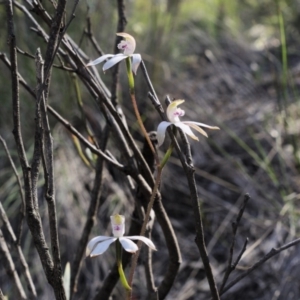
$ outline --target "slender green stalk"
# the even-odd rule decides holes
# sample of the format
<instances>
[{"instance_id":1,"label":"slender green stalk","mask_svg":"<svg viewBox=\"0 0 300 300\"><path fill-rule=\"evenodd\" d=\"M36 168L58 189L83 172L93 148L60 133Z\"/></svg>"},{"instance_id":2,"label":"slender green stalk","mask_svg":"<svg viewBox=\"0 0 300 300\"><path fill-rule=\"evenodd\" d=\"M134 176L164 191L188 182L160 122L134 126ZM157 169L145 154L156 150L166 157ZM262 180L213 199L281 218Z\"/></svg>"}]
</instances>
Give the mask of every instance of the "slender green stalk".
<instances>
[{"instance_id":1,"label":"slender green stalk","mask_svg":"<svg viewBox=\"0 0 300 300\"><path fill-rule=\"evenodd\" d=\"M122 261L122 247L118 239L116 241L116 250L117 264L118 270L120 277L121 284L122 284L126 291L130 291L131 289L130 285L128 283L125 275L123 270Z\"/></svg>"},{"instance_id":2,"label":"slender green stalk","mask_svg":"<svg viewBox=\"0 0 300 300\"><path fill-rule=\"evenodd\" d=\"M173 142L168 149L164 157L161 162L160 167L162 170L169 159L171 155L174 148Z\"/></svg>"},{"instance_id":3,"label":"slender green stalk","mask_svg":"<svg viewBox=\"0 0 300 300\"><path fill-rule=\"evenodd\" d=\"M149 145L150 148L154 155L156 161L156 165L159 166L159 159L156 151L148 135L147 131L144 126L141 116L139 112L135 96L134 81L134 80L131 63L131 59L129 56L126 60L127 73L129 85L130 95L133 106L134 111L139 125L146 140Z\"/></svg>"},{"instance_id":4,"label":"slender green stalk","mask_svg":"<svg viewBox=\"0 0 300 300\"><path fill-rule=\"evenodd\" d=\"M280 0L277 1L278 11L278 20L280 32L281 49L282 55L282 59L283 71L282 80L284 91L285 94L287 91L287 87L288 71L287 52L286 36L285 34L284 21L281 9Z\"/></svg>"},{"instance_id":5,"label":"slender green stalk","mask_svg":"<svg viewBox=\"0 0 300 300\"><path fill-rule=\"evenodd\" d=\"M93 143L97 146L98 146L94 134L91 129L89 125L88 126L88 121L85 114L83 106L83 103L81 95L80 87L78 81L77 75L74 73L72 73L71 77L74 85L77 103L80 110L83 121L85 125L85 128L88 134L93 141Z\"/></svg>"},{"instance_id":6,"label":"slender green stalk","mask_svg":"<svg viewBox=\"0 0 300 300\"><path fill-rule=\"evenodd\" d=\"M82 160L87 166L91 168L92 167L90 163L83 152L79 141L77 137L75 135L71 135L73 142L79 155Z\"/></svg>"},{"instance_id":7,"label":"slender green stalk","mask_svg":"<svg viewBox=\"0 0 300 300\"><path fill-rule=\"evenodd\" d=\"M134 89L135 87L134 78L132 70L132 66L131 59L130 57L127 57L126 62L126 66L128 79L130 91L130 94L134 94L135 93Z\"/></svg>"}]
</instances>

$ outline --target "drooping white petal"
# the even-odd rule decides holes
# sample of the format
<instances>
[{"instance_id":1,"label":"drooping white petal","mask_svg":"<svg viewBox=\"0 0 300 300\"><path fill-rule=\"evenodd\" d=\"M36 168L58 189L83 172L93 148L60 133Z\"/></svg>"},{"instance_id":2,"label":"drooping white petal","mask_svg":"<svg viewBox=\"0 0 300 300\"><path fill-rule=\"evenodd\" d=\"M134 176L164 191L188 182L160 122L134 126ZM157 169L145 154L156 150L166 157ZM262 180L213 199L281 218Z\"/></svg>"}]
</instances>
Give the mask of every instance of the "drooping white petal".
<instances>
[{"instance_id":1,"label":"drooping white petal","mask_svg":"<svg viewBox=\"0 0 300 300\"><path fill-rule=\"evenodd\" d=\"M204 127L210 129L215 130L219 130L220 128L216 126L211 126L203 123L191 121L184 121L182 122L188 125L193 124L194 124L198 126Z\"/></svg>"},{"instance_id":2,"label":"drooping white petal","mask_svg":"<svg viewBox=\"0 0 300 300\"><path fill-rule=\"evenodd\" d=\"M136 244L126 237L120 237L119 240L121 244L125 251L132 253L134 253L138 250L138 246Z\"/></svg>"},{"instance_id":3,"label":"drooping white petal","mask_svg":"<svg viewBox=\"0 0 300 300\"><path fill-rule=\"evenodd\" d=\"M120 53L115 55L103 65L103 70L104 72L115 65L116 64L123 60L127 58L129 56L122 54L124 53Z\"/></svg>"},{"instance_id":4,"label":"drooping white petal","mask_svg":"<svg viewBox=\"0 0 300 300\"><path fill-rule=\"evenodd\" d=\"M140 54L133 54L132 56L131 54L132 60L132 70L135 75L136 75L137 70L140 64L142 59Z\"/></svg>"},{"instance_id":5,"label":"drooping white petal","mask_svg":"<svg viewBox=\"0 0 300 300\"><path fill-rule=\"evenodd\" d=\"M114 237L99 236L94 238L88 243L86 250L86 255L92 257L99 255L100 255L106 251L110 245L111 244L118 238Z\"/></svg>"},{"instance_id":6,"label":"drooping white petal","mask_svg":"<svg viewBox=\"0 0 300 300\"><path fill-rule=\"evenodd\" d=\"M125 217L122 215L116 214L110 217L112 226L113 235L116 237L122 237L124 235L125 231Z\"/></svg>"},{"instance_id":7,"label":"drooping white petal","mask_svg":"<svg viewBox=\"0 0 300 300\"><path fill-rule=\"evenodd\" d=\"M158 125L157 132L158 147L159 145L160 147L163 143L165 138L165 134L167 127L171 125L172 123L164 121L162 122Z\"/></svg>"},{"instance_id":8,"label":"drooping white petal","mask_svg":"<svg viewBox=\"0 0 300 300\"><path fill-rule=\"evenodd\" d=\"M86 65L87 66L92 66L100 63L104 61L109 58L113 57L115 55L109 54L105 54L107 55L104 55L91 62Z\"/></svg>"},{"instance_id":9,"label":"drooping white petal","mask_svg":"<svg viewBox=\"0 0 300 300\"><path fill-rule=\"evenodd\" d=\"M197 136L196 137L192 131L189 126L181 122L178 122L173 124L178 127L186 134L195 140L199 141L197 140L199 140Z\"/></svg>"},{"instance_id":10,"label":"drooping white petal","mask_svg":"<svg viewBox=\"0 0 300 300\"><path fill-rule=\"evenodd\" d=\"M148 238L143 236L128 236L125 238L132 240L140 240L144 242L148 247L156 251L157 250L155 246L152 241Z\"/></svg>"},{"instance_id":11,"label":"drooping white petal","mask_svg":"<svg viewBox=\"0 0 300 300\"><path fill-rule=\"evenodd\" d=\"M200 127L197 125L192 123L186 122L181 122L189 126L197 131L206 137L208 137L207 133Z\"/></svg>"}]
</instances>

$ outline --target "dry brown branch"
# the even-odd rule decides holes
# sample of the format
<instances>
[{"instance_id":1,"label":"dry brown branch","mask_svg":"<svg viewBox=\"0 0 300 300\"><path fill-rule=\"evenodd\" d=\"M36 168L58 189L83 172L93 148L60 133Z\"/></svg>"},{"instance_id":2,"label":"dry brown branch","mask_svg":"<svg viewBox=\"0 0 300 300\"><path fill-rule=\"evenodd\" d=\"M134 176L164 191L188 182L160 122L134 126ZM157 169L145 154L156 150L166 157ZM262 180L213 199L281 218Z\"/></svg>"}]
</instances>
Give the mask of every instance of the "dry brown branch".
<instances>
[{"instance_id":1,"label":"dry brown branch","mask_svg":"<svg viewBox=\"0 0 300 300\"><path fill-rule=\"evenodd\" d=\"M19 299L28 299L26 295L23 287L18 274L15 267L13 260L11 256L2 232L0 229L0 250L1 258L3 258L5 265L5 267L7 274L11 279L14 283L16 290Z\"/></svg>"},{"instance_id":2,"label":"dry brown branch","mask_svg":"<svg viewBox=\"0 0 300 300\"><path fill-rule=\"evenodd\" d=\"M184 169L188 183L195 221L194 219L196 234L195 242L199 250L206 274L213 300L219 300L219 295L210 263L206 248L202 218L201 209L201 205L200 200L198 196L197 188L194 174L194 170L190 146L185 134L180 130L181 137L184 143L183 146L184 152L186 159L184 159L180 150L179 146L175 144L176 149L181 161L183 169Z\"/></svg>"},{"instance_id":3,"label":"dry brown branch","mask_svg":"<svg viewBox=\"0 0 300 300\"><path fill-rule=\"evenodd\" d=\"M219 289L219 292L222 293L222 292L231 272L234 270L246 248L247 242L247 238L242 249L235 262L236 263L232 263L233 259L233 254L235 243L237 230L247 204L250 198L250 197L247 193L244 197L244 201L240 209L237 217L235 222L232 223L232 227L233 235L231 244L229 252L228 264L224 275L223 280Z\"/></svg>"},{"instance_id":4,"label":"dry brown branch","mask_svg":"<svg viewBox=\"0 0 300 300\"><path fill-rule=\"evenodd\" d=\"M13 119L14 127L13 132L23 173L25 193L25 197L27 218L28 225L31 231L33 238L41 259L46 275L50 279L52 268L52 262L43 233L40 217L33 204L33 195L31 177L31 168L28 163L26 156L24 145L21 132L20 112L19 89L17 58L16 43L14 30L13 15L12 1L6 1L8 25L8 37L10 45L11 74L12 80L12 92L13 114Z\"/></svg>"},{"instance_id":5,"label":"dry brown branch","mask_svg":"<svg viewBox=\"0 0 300 300\"><path fill-rule=\"evenodd\" d=\"M199 250L203 263L209 284L213 299L218 300L219 298L218 292L215 281L212 271L207 252L204 239L204 233L201 214L201 206L200 201L198 197L196 184L194 174L194 168L192 162L192 158L190 150L189 144L184 134L182 135L184 142L184 150L185 158L171 130L168 131L174 144L181 162L183 168L185 172L189 187L190 194L195 220L196 237L195 241ZM142 69L151 92L148 94L154 105L154 106L163 119L165 119L162 109L154 90L146 70L145 65L142 64ZM171 104L170 103L170 99L166 98L167 105Z\"/></svg>"},{"instance_id":6,"label":"dry brown branch","mask_svg":"<svg viewBox=\"0 0 300 300\"><path fill-rule=\"evenodd\" d=\"M44 63L39 49L38 48L36 55L37 92L37 116L36 120L37 126L40 126L40 136L37 137L41 142L40 148L43 165L45 181L45 197L48 207L48 212L51 241L52 255L54 267L53 270L53 279L54 291L57 297L61 299L65 299L65 293L62 282L62 272L60 250L58 236L58 228L56 210L56 205L54 185L53 153L53 140L51 134L47 111L46 100L45 96L47 92L42 89L45 82L44 73Z\"/></svg>"},{"instance_id":7,"label":"dry brown branch","mask_svg":"<svg viewBox=\"0 0 300 300\"><path fill-rule=\"evenodd\" d=\"M19 188L19 191L21 200L20 215L19 219L19 223L16 235L16 242L19 246L20 242L22 232L23 224L23 223L25 216L25 201L23 189L21 180L14 163L8 149L5 141L0 134L0 140L5 150L7 156L9 160L11 166L16 177Z\"/></svg>"},{"instance_id":8,"label":"dry brown branch","mask_svg":"<svg viewBox=\"0 0 300 300\"><path fill-rule=\"evenodd\" d=\"M117 88L119 80L118 81L119 68L119 64L118 64L113 68L112 73L111 96L111 99L112 103L115 107L118 105L117 96ZM118 12L118 17L117 32L124 32L125 27L127 23L127 22L125 14L125 7L124 0L117 0ZM119 52L119 50L117 46L120 42L122 38L118 36L117 35L115 39L114 52L115 54Z\"/></svg>"},{"instance_id":9,"label":"dry brown branch","mask_svg":"<svg viewBox=\"0 0 300 300\"><path fill-rule=\"evenodd\" d=\"M256 269L260 267L268 260L274 256L289 248L294 246L300 243L300 238L297 239L278 248L272 248L265 256L255 263L255 264L242 274L238 276L233 280L226 285L222 293L219 294L223 295L226 292L237 283L241 280L247 276Z\"/></svg>"},{"instance_id":10,"label":"dry brown branch","mask_svg":"<svg viewBox=\"0 0 300 300\"><path fill-rule=\"evenodd\" d=\"M27 263L20 245L18 240L17 239L12 227L6 214L1 202L0 203L0 217L4 225L5 229L8 233L9 234L14 246L16 249L21 265L21 270L24 275L28 290L30 295L30 299L35 299L37 296L36 290Z\"/></svg>"},{"instance_id":11,"label":"dry brown branch","mask_svg":"<svg viewBox=\"0 0 300 300\"><path fill-rule=\"evenodd\" d=\"M100 205L100 199L102 184L102 174L104 162L103 157L99 156L96 164L94 184L91 194L90 206L88 210L86 222L77 247L77 251L75 251L75 257L72 266L71 271L72 269L71 276L71 284L70 288L71 292L71 296L76 293L77 289L77 285L79 273L83 258L84 258L85 252L86 247L90 233L95 223L96 216L98 212ZM105 151L108 135L108 130L106 126L101 142L101 149Z\"/></svg>"}]
</instances>

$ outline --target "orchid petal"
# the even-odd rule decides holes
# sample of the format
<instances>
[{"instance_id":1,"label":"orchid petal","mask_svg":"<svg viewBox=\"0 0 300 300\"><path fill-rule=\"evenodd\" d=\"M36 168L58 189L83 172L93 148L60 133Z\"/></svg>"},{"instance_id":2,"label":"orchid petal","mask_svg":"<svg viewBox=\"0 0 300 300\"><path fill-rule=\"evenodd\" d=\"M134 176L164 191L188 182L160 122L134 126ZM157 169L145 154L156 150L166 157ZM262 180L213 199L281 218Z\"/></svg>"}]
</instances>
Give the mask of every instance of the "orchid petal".
<instances>
[{"instance_id":1,"label":"orchid petal","mask_svg":"<svg viewBox=\"0 0 300 300\"><path fill-rule=\"evenodd\" d=\"M132 240L140 240L145 243L148 247L156 251L157 250L155 246L152 241L148 238L143 236L128 236L125 238Z\"/></svg>"},{"instance_id":2,"label":"orchid petal","mask_svg":"<svg viewBox=\"0 0 300 300\"><path fill-rule=\"evenodd\" d=\"M103 71L105 71L114 66L114 65L127 58L129 56L122 54L124 53L120 53L116 55L115 55L108 61L103 65Z\"/></svg>"},{"instance_id":3,"label":"orchid petal","mask_svg":"<svg viewBox=\"0 0 300 300\"><path fill-rule=\"evenodd\" d=\"M133 54L132 56L131 54L132 60L132 70L135 75L136 75L137 70L142 60L141 55L139 54Z\"/></svg>"},{"instance_id":4,"label":"orchid petal","mask_svg":"<svg viewBox=\"0 0 300 300\"><path fill-rule=\"evenodd\" d=\"M107 54L105 55L104 55L91 62L86 65L87 66L92 66L100 63L111 57L115 56L111 54Z\"/></svg>"},{"instance_id":5,"label":"orchid petal","mask_svg":"<svg viewBox=\"0 0 300 300\"><path fill-rule=\"evenodd\" d=\"M118 238L114 237L99 236L94 238L88 243L86 251L86 255L92 257L103 254L108 248L109 247L111 243L116 242L114 241Z\"/></svg>"},{"instance_id":6,"label":"orchid petal","mask_svg":"<svg viewBox=\"0 0 300 300\"><path fill-rule=\"evenodd\" d=\"M207 133L200 127L194 124L191 123L181 122L189 126L197 131L206 137L208 137Z\"/></svg>"},{"instance_id":7,"label":"orchid petal","mask_svg":"<svg viewBox=\"0 0 300 300\"><path fill-rule=\"evenodd\" d=\"M167 127L171 125L172 123L164 121L162 122L158 125L157 132L158 147L159 145L160 147L163 143L165 138L165 134Z\"/></svg>"},{"instance_id":8,"label":"orchid petal","mask_svg":"<svg viewBox=\"0 0 300 300\"><path fill-rule=\"evenodd\" d=\"M184 123L188 125L192 124L196 124L195 125L203 127L214 130L219 130L220 128L216 126L211 126L203 123L191 121L185 121L181 122Z\"/></svg>"},{"instance_id":9,"label":"orchid petal","mask_svg":"<svg viewBox=\"0 0 300 300\"><path fill-rule=\"evenodd\" d=\"M138 246L136 244L126 237L120 237L119 240L121 244L125 251L132 253L136 253L134 252L138 251Z\"/></svg>"},{"instance_id":10,"label":"orchid petal","mask_svg":"<svg viewBox=\"0 0 300 300\"><path fill-rule=\"evenodd\" d=\"M177 122L172 124L176 125L175 126L179 127L182 131L193 139L198 141L199 140L197 136L196 137L192 131L189 126L181 122Z\"/></svg>"}]
</instances>

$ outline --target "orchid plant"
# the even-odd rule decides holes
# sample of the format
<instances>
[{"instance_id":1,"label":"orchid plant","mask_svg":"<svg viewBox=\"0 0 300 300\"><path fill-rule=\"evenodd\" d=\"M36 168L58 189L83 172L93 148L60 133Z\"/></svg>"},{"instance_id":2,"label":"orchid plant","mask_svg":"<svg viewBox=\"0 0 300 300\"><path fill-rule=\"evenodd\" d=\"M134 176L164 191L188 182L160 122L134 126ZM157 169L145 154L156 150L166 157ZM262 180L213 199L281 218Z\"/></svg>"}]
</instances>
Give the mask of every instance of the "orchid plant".
<instances>
[{"instance_id":1,"label":"orchid plant","mask_svg":"<svg viewBox=\"0 0 300 300\"><path fill-rule=\"evenodd\" d=\"M123 53L115 54L106 54L87 64L87 66L95 65L109 59L103 66L103 70L104 72L115 65L123 60L126 60L126 65L130 94L135 114L139 125L148 144L156 159L157 165L160 164L154 148L151 141L145 128L140 114L138 108L135 96L135 83L133 73L136 75L137 70L142 60L141 55L134 52L136 47L136 43L135 39L131 35L127 33L121 32L116 35L125 38L118 45L118 49L123 50Z\"/></svg>"},{"instance_id":2,"label":"orchid plant","mask_svg":"<svg viewBox=\"0 0 300 300\"><path fill-rule=\"evenodd\" d=\"M112 54L106 54L87 64L87 66L91 66L99 64L108 59L109 59L103 66L103 70L104 72L118 63L127 58L131 58L132 60L132 66L131 68L134 74L136 75L137 70L142 59L140 54L138 54L134 53L136 46L136 42L134 38L130 35L126 33L120 32L122 33L117 33L117 36L120 36L126 39L122 40L118 45L118 49L123 50L123 53L119 53L114 55Z\"/></svg>"},{"instance_id":3,"label":"orchid plant","mask_svg":"<svg viewBox=\"0 0 300 300\"><path fill-rule=\"evenodd\" d=\"M106 61L103 66L104 72L125 59L126 65L130 94L135 114L140 127L154 155L157 166L157 172L156 177L142 227L140 236L124 236L125 230L125 217L117 214L110 217L112 226L113 237L102 236L98 236L90 240L87 246L86 253L87 256L94 257L103 254L109 247L112 243L116 242L116 248L117 264L121 282L127 291L130 299L131 288L126 279L123 269L121 256L122 248L126 251L132 253L137 253L133 258L129 282L132 282L133 273L136 266L139 253L140 242L136 245L132 240L138 240L146 244L151 250L157 250L151 240L143 236L144 235L151 211L159 186L161 179L162 171L172 152L174 146L172 143L161 162L159 160L157 152L149 138L140 115L135 97L135 83L133 74L136 75L138 67L142 61L141 55L134 53L136 46L135 38L126 33L122 32L116 34L124 38L118 45L118 49L122 50L124 53L114 54L106 54L87 64L87 66L92 66ZM206 137L206 133L201 127L212 129L219 129L218 127L191 121L181 121L180 117L184 116L185 111L177 107L185 101L183 100L175 100L167 107L167 116L169 121L163 121L158 126L157 131L158 147L164 142L166 129L172 124L179 128L193 139L198 140L198 137L192 132L191 127Z\"/></svg>"},{"instance_id":4,"label":"orchid plant","mask_svg":"<svg viewBox=\"0 0 300 300\"><path fill-rule=\"evenodd\" d=\"M199 141L198 137L195 135L191 129L191 127L206 137L208 137L207 133L200 127L216 130L220 129L218 127L209 125L202 123L190 121L181 121L180 118L185 115L185 111L177 107L181 104L186 100L174 100L167 108L167 117L169 120L169 122L165 121L161 122L158 126L157 130L157 134L158 146L160 146L164 143L166 129L171 125L174 125L182 130L182 131L193 139Z\"/></svg>"},{"instance_id":5,"label":"orchid plant","mask_svg":"<svg viewBox=\"0 0 300 300\"><path fill-rule=\"evenodd\" d=\"M126 290L130 290L131 289L127 282L123 269L122 265L121 254L121 245L124 250L131 253L136 253L138 250L138 246L131 240L139 240L143 242L150 248L156 251L156 247L150 239L143 236L124 236L125 230L125 217L122 215L116 214L110 217L112 226L113 237L102 236L98 236L90 240L87 246L86 251L86 255L92 257L98 256L104 253L109 247L112 243L116 242L116 249L117 261L118 269L121 281Z\"/></svg>"}]
</instances>

